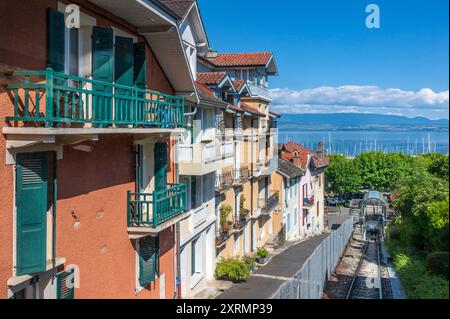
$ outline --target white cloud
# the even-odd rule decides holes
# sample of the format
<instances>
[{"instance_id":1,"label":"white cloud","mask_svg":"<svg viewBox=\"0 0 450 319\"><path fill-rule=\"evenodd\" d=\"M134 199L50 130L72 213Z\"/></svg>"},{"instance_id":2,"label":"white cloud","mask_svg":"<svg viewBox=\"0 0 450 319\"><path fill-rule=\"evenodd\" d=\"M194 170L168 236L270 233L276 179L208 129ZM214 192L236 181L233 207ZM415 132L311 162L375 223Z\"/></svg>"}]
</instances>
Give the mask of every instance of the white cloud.
<instances>
[{"instance_id":1,"label":"white cloud","mask_svg":"<svg viewBox=\"0 0 450 319\"><path fill-rule=\"evenodd\" d=\"M406 91L394 88L386 89L380 88L376 86L355 86L349 85L337 87L320 87L312 89L298 90L293 90L286 88L279 88L270 90L270 95L273 100L272 104L274 110L283 113L328 113L343 112L397 114L410 117L415 116L423 116L431 118L448 118L449 94L449 90L435 93L432 89L424 88L418 91Z\"/></svg>"}]
</instances>

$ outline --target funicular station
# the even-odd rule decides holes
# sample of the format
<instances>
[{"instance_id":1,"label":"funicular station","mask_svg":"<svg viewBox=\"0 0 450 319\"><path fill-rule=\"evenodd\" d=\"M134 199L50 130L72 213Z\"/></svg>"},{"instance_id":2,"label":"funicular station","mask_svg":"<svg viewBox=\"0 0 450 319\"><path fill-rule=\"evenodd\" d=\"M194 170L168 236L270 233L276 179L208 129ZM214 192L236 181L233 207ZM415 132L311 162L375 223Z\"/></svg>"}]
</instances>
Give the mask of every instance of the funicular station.
<instances>
[{"instance_id":1,"label":"funicular station","mask_svg":"<svg viewBox=\"0 0 450 319\"><path fill-rule=\"evenodd\" d=\"M360 224L364 239L368 239L372 236L380 235L382 239L384 236L384 229L386 221L386 216L388 207L388 203L384 197L383 193L375 190L370 190L364 194L363 200L360 203Z\"/></svg>"}]
</instances>

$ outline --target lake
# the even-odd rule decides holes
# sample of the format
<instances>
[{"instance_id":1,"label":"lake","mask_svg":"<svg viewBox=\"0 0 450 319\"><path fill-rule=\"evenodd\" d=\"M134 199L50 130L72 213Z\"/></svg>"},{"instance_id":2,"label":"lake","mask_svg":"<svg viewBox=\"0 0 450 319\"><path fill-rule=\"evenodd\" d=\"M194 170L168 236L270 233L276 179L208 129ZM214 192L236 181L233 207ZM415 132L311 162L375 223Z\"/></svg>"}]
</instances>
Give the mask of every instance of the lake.
<instances>
[{"instance_id":1,"label":"lake","mask_svg":"<svg viewBox=\"0 0 450 319\"><path fill-rule=\"evenodd\" d=\"M326 153L340 153L349 156L354 156L361 152L376 150L386 152L400 152L414 154L419 154L433 152L438 152L444 154L448 154L449 144L448 132L401 131L321 131L284 131L280 128L279 133L279 143L285 143L292 140L311 149L316 149L317 143L321 141L325 143L325 149Z\"/></svg>"}]
</instances>

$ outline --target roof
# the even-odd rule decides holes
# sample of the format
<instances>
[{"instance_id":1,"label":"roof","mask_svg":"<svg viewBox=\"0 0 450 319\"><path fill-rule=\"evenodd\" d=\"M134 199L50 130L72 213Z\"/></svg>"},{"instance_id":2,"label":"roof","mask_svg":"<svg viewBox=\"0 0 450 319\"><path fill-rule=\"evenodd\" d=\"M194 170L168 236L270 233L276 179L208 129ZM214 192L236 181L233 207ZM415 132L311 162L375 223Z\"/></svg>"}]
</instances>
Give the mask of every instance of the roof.
<instances>
[{"instance_id":1,"label":"roof","mask_svg":"<svg viewBox=\"0 0 450 319\"><path fill-rule=\"evenodd\" d=\"M232 82L238 92L240 91L245 84L245 81L243 80L233 80Z\"/></svg>"},{"instance_id":2,"label":"roof","mask_svg":"<svg viewBox=\"0 0 450 319\"><path fill-rule=\"evenodd\" d=\"M195 0L159 0L159 2L163 3L163 4L175 13L180 17L183 18L188 12Z\"/></svg>"},{"instance_id":3,"label":"roof","mask_svg":"<svg viewBox=\"0 0 450 319\"><path fill-rule=\"evenodd\" d=\"M218 53L217 57L213 58L199 57L217 67L227 67L250 66L266 66L269 61L273 55L271 52L254 52L250 53Z\"/></svg>"},{"instance_id":4,"label":"roof","mask_svg":"<svg viewBox=\"0 0 450 319\"><path fill-rule=\"evenodd\" d=\"M214 95L214 92L202 84L196 81L195 83L196 89L197 87L197 92L200 98L200 102L212 103L217 105L218 106L223 107L227 107L228 103L225 102Z\"/></svg>"},{"instance_id":5,"label":"roof","mask_svg":"<svg viewBox=\"0 0 450 319\"><path fill-rule=\"evenodd\" d=\"M281 118L281 115L275 112L270 110L269 113L269 114L279 118Z\"/></svg>"},{"instance_id":6,"label":"roof","mask_svg":"<svg viewBox=\"0 0 450 319\"><path fill-rule=\"evenodd\" d=\"M240 104L240 108L244 111L250 113L254 115L261 116L265 116L265 114L259 111L257 108L253 107L248 104L244 102L241 102Z\"/></svg>"},{"instance_id":7,"label":"roof","mask_svg":"<svg viewBox=\"0 0 450 319\"><path fill-rule=\"evenodd\" d=\"M289 178L294 178L299 176L303 176L305 173L305 171L291 162L291 161L281 158L278 161L278 167L277 171L281 174Z\"/></svg>"},{"instance_id":8,"label":"roof","mask_svg":"<svg viewBox=\"0 0 450 319\"><path fill-rule=\"evenodd\" d=\"M229 103L228 108L234 111L240 112L244 112L241 108L235 105L231 104L230 105Z\"/></svg>"},{"instance_id":9,"label":"roof","mask_svg":"<svg viewBox=\"0 0 450 319\"><path fill-rule=\"evenodd\" d=\"M217 85L221 83L227 75L227 73L225 72L205 72L201 73L197 73L197 81L202 84L206 85L210 85L214 84Z\"/></svg>"},{"instance_id":10,"label":"roof","mask_svg":"<svg viewBox=\"0 0 450 319\"><path fill-rule=\"evenodd\" d=\"M281 157L287 159L291 158L294 164L299 166L302 168L306 168L308 164L308 159L310 154L312 156L311 165L315 168L321 168L327 166L329 161L327 157L319 157L318 153L310 149L296 143L292 141L284 145L282 149L289 153L283 153L282 151Z\"/></svg>"}]
</instances>

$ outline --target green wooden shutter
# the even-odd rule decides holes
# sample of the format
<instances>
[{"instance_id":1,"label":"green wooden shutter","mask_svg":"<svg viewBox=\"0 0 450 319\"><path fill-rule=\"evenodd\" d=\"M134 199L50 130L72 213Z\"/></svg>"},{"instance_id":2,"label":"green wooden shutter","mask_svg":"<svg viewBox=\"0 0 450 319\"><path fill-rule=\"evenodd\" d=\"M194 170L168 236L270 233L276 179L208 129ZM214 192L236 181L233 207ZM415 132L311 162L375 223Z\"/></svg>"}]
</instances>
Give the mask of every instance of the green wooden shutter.
<instances>
[{"instance_id":1,"label":"green wooden shutter","mask_svg":"<svg viewBox=\"0 0 450 319\"><path fill-rule=\"evenodd\" d=\"M65 52L65 29L64 14L53 9L49 8L47 11L47 60L48 58L47 65L55 71L60 72L64 72Z\"/></svg>"},{"instance_id":2,"label":"green wooden shutter","mask_svg":"<svg viewBox=\"0 0 450 319\"><path fill-rule=\"evenodd\" d=\"M17 275L21 275L44 271L46 270L46 223L47 201L47 153L29 153L27 154L17 154L16 187L17 227L17 249L16 253L17 259Z\"/></svg>"},{"instance_id":3,"label":"green wooden shutter","mask_svg":"<svg viewBox=\"0 0 450 319\"><path fill-rule=\"evenodd\" d=\"M97 27L93 27L92 44L92 72L94 80L101 81L109 83L113 83L113 33L112 29ZM112 87L110 86L97 84L93 86L94 91L100 92L99 94L93 96L93 116L97 124L104 124L111 123L112 119L112 98L106 95L112 94Z\"/></svg>"},{"instance_id":4,"label":"green wooden shutter","mask_svg":"<svg viewBox=\"0 0 450 319\"><path fill-rule=\"evenodd\" d=\"M134 79L133 46L133 39L124 37L116 36L115 39L115 56L114 60L115 66L115 83L127 86L133 86Z\"/></svg>"},{"instance_id":5,"label":"green wooden shutter","mask_svg":"<svg viewBox=\"0 0 450 319\"><path fill-rule=\"evenodd\" d=\"M133 95L132 89L134 81L134 71L133 62L134 58L133 47L133 39L124 37L116 36L115 39L114 63L115 67L114 78L114 83L130 87L128 88L130 89L116 88L115 93L116 95L129 96ZM132 121L132 106L131 101L119 98L115 98L115 115L116 120L127 122Z\"/></svg>"},{"instance_id":6,"label":"green wooden shutter","mask_svg":"<svg viewBox=\"0 0 450 319\"><path fill-rule=\"evenodd\" d=\"M57 299L74 299L74 268L61 272L56 275L57 283Z\"/></svg>"},{"instance_id":7,"label":"green wooden shutter","mask_svg":"<svg viewBox=\"0 0 450 319\"><path fill-rule=\"evenodd\" d=\"M135 43L134 46L134 85L141 89L145 89L146 87L146 60L145 47L145 43L141 42L142 43Z\"/></svg>"},{"instance_id":8,"label":"green wooden shutter","mask_svg":"<svg viewBox=\"0 0 450 319\"><path fill-rule=\"evenodd\" d=\"M143 287L147 286L156 279L158 250L157 241L155 237L148 236L143 238L139 242L139 284Z\"/></svg>"},{"instance_id":9,"label":"green wooden shutter","mask_svg":"<svg viewBox=\"0 0 450 319\"><path fill-rule=\"evenodd\" d=\"M155 164L154 168L155 172L155 190L158 191L167 190L167 143L155 143L154 160Z\"/></svg>"}]
</instances>

